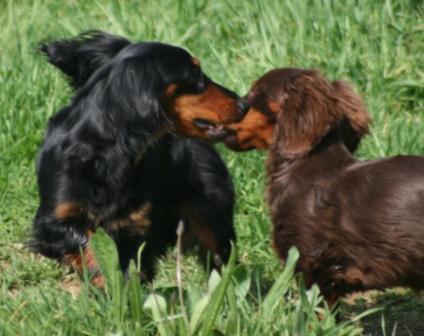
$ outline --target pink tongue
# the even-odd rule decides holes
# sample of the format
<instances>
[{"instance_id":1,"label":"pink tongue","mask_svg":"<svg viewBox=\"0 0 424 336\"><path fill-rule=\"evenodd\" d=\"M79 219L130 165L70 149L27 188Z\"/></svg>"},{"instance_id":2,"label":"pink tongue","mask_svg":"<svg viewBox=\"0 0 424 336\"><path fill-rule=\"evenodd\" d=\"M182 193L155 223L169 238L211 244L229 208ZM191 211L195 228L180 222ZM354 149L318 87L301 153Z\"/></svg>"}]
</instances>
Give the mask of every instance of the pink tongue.
<instances>
[{"instance_id":1,"label":"pink tongue","mask_svg":"<svg viewBox=\"0 0 424 336\"><path fill-rule=\"evenodd\" d=\"M231 144L236 142L237 140L236 134L229 134L225 136L224 141L226 143Z\"/></svg>"},{"instance_id":2,"label":"pink tongue","mask_svg":"<svg viewBox=\"0 0 424 336\"><path fill-rule=\"evenodd\" d=\"M227 133L223 126L216 126L214 127L209 129L205 132L207 133L209 137L214 138L224 139Z\"/></svg>"}]
</instances>

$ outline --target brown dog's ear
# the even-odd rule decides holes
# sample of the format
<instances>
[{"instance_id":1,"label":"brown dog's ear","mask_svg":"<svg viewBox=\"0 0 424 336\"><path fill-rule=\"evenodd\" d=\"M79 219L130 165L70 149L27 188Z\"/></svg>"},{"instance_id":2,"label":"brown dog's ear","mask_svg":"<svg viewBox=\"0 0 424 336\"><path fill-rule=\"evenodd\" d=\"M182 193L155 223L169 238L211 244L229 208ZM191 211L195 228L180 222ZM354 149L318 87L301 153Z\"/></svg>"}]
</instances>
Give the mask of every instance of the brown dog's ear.
<instances>
[{"instance_id":1,"label":"brown dog's ear","mask_svg":"<svg viewBox=\"0 0 424 336\"><path fill-rule=\"evenodd\" d=\"M345 118L341 126L341 130L344 143L351 152L355 151L362 137L369 133L369 127L371 120L364 103L360 96L346 83L342 81L336 81L332 83L334 89L337 107Z\"/></svg>"},{"instance_id":2,"label":"brown dog's ear","mask_svg":"<svg viewBox=\"0 0 424 336\"><path fill-rule=\"evenodd\" d=\"M282 113L278 114L276 127L274 135L274 143L279 145L279 152L286 158L293 158L302 156L311 151L330 130L336 124L343 118L335 103L332 85L322 76L317 71L311 70L305 70L302 74L292 80L285 89L286 96L282 104Z\"/></svg>"}]
</instances>

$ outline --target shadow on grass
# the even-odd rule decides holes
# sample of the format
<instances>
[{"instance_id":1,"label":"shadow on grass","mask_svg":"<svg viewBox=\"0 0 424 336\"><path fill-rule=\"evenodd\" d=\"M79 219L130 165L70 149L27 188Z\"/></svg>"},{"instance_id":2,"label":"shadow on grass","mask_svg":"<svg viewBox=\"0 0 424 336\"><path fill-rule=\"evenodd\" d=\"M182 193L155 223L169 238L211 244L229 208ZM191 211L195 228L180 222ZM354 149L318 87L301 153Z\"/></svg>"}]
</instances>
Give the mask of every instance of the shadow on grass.
<instances>
[{"instance_id":1,"label":"shadow on grass","mask_svg":"<svg viewBox=\"0 0 424 336\"><path fill-rule=\"evenodd\" d=\"M382 292L372 291L366 293L353 295L346 300L343 304L343 311L348 319L350 314L358 314L367 309L377 307L382 307L381 313L373 314L363 319L362 323L364 330L364 335L374 335L419 336L424 335L424 296L420 296L410 291L401 289L394 289ZM383 316L385 327L385 334L383 333L382 324Z\"/></svg>"}]
</instances>

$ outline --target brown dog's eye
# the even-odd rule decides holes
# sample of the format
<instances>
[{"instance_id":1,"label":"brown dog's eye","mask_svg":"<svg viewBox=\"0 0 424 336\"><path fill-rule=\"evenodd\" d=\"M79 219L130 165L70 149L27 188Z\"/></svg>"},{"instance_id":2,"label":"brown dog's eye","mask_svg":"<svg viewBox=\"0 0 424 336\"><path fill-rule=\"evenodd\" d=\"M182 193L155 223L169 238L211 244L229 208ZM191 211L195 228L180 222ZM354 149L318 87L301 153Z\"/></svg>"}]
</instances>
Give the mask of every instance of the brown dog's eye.
<instances>
[{"instance_id":1,"label":"brown dog's eye","mask_svg":"<svg viewBox=\"0 0 424 336\"><path fill-rule=\"evenodd\" d=\"M261 94L261 92L259 88L260 87L256 85L252 87L249 93L249 96L254 97L252 96L257 96Z\"/></svg>"},{"instance_id":2,"label":"brown dog's eye","mask_svg":"<svg viewBox=\"0 0 424 336\"><path fill-rule=\"evenodd\" d=\"M262 95L258 88L256 87L254 88L252 88L249 93L248 93L246 97L249 102L252 103L253 100L255 100Z\"/></svg>"}]
</instances>

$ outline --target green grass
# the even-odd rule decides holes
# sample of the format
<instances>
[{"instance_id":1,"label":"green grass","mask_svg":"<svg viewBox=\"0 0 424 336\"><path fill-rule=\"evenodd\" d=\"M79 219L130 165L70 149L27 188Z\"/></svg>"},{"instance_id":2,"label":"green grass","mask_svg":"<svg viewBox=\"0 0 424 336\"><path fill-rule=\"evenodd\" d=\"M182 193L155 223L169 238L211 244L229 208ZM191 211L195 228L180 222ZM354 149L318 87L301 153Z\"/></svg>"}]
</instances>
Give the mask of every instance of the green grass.
<instances>
[{"instance_id":1,"label":"green grass","mask_svg":"<svg viewBox=\"0 0 424 336\"><path fill-rule=\"evenodd\" d=\"M247 91L252 81L272 67L294 66L319 68L331 79L347 78L362 94L373 118L372 134L365 139L358 153L359 157L366 159L402 153L424 154L424 5L418 0L356 1L305 0L201 1L192 0L102 1L46 1L2 0L0 15L0 334L83 334L88 335L109 334L188 334L176 288L174 251L160 262L158 276L152 287L139 287L139 306L127 297L136 290L121 283L115 290L123 296L121 302L113 295L105 295L86 287L75 300L60 285L68 276L53 263L28 253L22 246L28 234L38 201L34 172L35 155L40 144L48 117L65 104L71 91L62 77L34 51L38 41L72 36L84 30L95 28L126 36L133 40L156 40L184 46L201 60L203 68L213 79L242 94ZM282 270L271 249L269 220L263 197L264 184L263 153L255 152L235 154L218 145L232 173L238 195L235 222L238 236L238 257L244 267L231 269L227 272L232 276L216 305L217 313L199 317L203 327L208 324L216 334L237 335L291 335L298 334L325 335L354 334L360 326L356 321L352 330L346 325L338 325L326 308L322 311L324 319L320 322L312 311L318 309L314 291L306 293L301 284L290 277L280 282ZM184 304L191 320L194 308L210 290L208 278L193 258L183 258ZM153 291L165 301L167 307L156 316L141 306ZM411 316L424 314L423 300L409 298L402 307ZM391 333L394 323L403 319L398 307L396 312L386 314L387 335ZM266 317L262 314L271 306L267 296L272 285L280 299ZM354 309L346 307L347 321L353 321ZM159 323L164 314L173 320L168 323ZM222 281L212 278L209 283L224 283L225 274ZM280 287L290 283L288 290ZM375 314L379 324L381 314Z\"/></svg>"}]
</instances>

